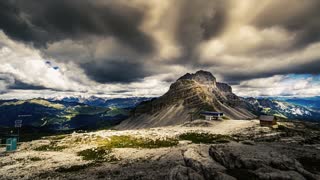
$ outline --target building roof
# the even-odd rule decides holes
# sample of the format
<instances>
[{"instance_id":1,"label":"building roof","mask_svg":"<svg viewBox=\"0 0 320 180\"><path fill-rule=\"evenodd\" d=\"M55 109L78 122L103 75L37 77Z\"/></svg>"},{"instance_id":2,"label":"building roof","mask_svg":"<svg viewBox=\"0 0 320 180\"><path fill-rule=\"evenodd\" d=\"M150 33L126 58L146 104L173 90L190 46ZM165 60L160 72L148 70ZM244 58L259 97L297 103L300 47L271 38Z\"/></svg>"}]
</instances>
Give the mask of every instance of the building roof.
<instances>
[{"instance_id":1,"label":"building roof","mask_svg":"<svg viewBox=\"0 0 320 180\"><path fill-rule=\"evenodd\" d=\"M264 121L272 121L276 118L274 116L262 115L259 117L259 120Z\"/></svg>"},{"instance_id":2,"label":"building roof","mask_svg":"<svg viewBox=\"0 0 320 180\"><path fill-rule=\"evenodd\" d=\"M202 115L206 115L217 116L223 116L223 113L221 112L215 112L207 111L203 111L199 113Z\"/></svg>"}]
</instances>

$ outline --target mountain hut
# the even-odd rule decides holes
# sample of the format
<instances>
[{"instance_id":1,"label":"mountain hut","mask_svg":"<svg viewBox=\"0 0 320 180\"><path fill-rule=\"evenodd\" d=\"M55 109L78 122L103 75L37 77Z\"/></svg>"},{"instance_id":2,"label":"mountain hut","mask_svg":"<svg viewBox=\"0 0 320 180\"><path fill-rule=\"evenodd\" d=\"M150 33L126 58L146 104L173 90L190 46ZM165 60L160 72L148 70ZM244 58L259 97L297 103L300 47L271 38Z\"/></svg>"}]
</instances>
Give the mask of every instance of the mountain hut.
<instances>
[{"instance_id":1,"label":"mountain hut","mask_svg":"<svg viewBox=\"0 0 320 180\"><path fill-rule=\"evenodd\" d=\"M208 111L204 111L200 113L200 115L205 117L205 120L217 120L224 115L222 112L214 112Z\"/></svg>"},{"instance_id":2,"label":"mountain hut","mask_svg":"<svg viewBox=\"0 0 320 180\"><path fill-rule=\"evenodd\" d=\"M260 125L263 126L272 126L277 124L277 120L275 116L261 115L259 118L260 122Z\"/></svg>"}]
</instances>

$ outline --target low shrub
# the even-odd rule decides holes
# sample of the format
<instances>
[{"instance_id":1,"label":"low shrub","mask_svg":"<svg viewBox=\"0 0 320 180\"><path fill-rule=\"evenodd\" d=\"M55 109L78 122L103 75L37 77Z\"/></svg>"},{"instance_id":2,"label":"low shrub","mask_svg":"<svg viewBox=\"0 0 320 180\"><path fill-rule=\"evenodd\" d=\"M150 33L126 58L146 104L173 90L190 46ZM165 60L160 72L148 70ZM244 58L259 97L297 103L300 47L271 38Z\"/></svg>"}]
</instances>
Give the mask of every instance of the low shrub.
<instances>
[{"instance_id":1,"label":"low shrub","mask_svg":"<svg viewBox=\"0 0 320 180\"><path fill-rule=\"evenodd\" d=\"M110 155L112 151L111 148L105 147L106 146L102 146L100 147L88 149L78 152L78 155L83 157L83 160L103 161L115 161L117 160L114 156Z\"/></svg>"},{"instance_id":2,"label":"low shrub","mask_svg":"<svg viewBox=\"0 0 320 180\"><path fill-rule=\"evenodd\" d=\"M156 140L145 138L137 138L130 136L112 136L111 138L107 140L103 140L99 142L100 144L101 145L110 148L153 148L170 147L175 146L179 143L177 139L170 138L164 139L156 139Z\"/></svg>"}]
</instances>

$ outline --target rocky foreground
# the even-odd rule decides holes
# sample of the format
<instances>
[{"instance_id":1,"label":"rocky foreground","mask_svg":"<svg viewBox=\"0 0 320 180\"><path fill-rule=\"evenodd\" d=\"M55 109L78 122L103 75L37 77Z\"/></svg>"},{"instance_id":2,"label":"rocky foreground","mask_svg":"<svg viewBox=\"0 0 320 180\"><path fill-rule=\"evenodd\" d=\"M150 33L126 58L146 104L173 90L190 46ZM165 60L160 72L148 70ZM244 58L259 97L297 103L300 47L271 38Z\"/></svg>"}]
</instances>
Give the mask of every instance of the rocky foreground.
<instances>
[{"instance_id":1,"label":"rocky foreground","mask_svg":"<svg viewBox=\"0 0 320 180\"><path fill-rule=\"evenodd\" d=\"M273 128L260 127L257 120L228 120L211 122L198 120L177 126L136 130L127 130L123 131L107 130L88 133L75 133L67 135L53 136L30 142L23 143L17 152L9 153L0 152L0 179L173 179L214 179L220 180L225 179L298 179L320 179L320 124L307 124L300 122L280 122L278 126Z\"/></svg>"}]
</instances>

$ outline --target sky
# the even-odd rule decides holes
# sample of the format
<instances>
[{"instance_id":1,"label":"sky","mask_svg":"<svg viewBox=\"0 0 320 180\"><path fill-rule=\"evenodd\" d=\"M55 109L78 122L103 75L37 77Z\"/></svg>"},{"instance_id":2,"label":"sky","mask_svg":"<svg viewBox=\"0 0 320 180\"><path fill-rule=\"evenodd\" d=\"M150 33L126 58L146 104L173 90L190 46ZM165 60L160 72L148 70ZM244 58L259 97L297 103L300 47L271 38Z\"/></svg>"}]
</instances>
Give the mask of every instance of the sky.
<instances>
[{"instance_id":1,"label":"sky","mask_svg":"<svg viewBox=\"0 0 320 180\"><path fill-rule=\"evenodd\" d=\"M261 1L251 0L109 0L0 0L0 99L66 96L101 96L105 97L158 96L162 95L176 79L186 73L191 73L201 69L209 71L221 82L225 82L231 85L238 96L320 96L320 0L265 0Z\"/></svg>"}]
</instances>

